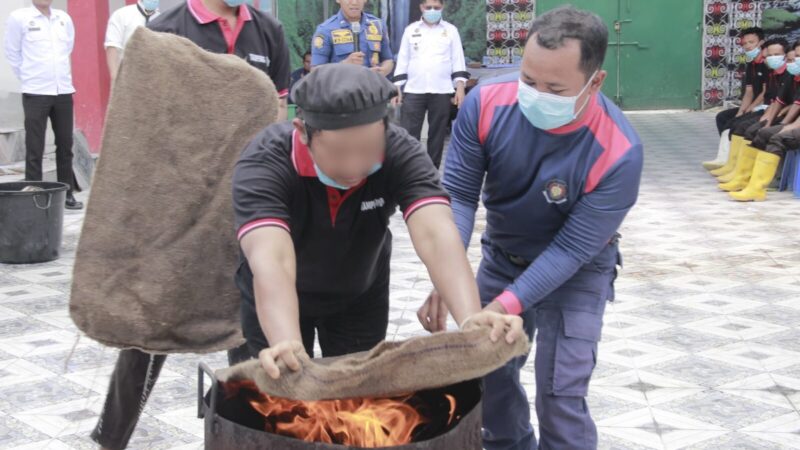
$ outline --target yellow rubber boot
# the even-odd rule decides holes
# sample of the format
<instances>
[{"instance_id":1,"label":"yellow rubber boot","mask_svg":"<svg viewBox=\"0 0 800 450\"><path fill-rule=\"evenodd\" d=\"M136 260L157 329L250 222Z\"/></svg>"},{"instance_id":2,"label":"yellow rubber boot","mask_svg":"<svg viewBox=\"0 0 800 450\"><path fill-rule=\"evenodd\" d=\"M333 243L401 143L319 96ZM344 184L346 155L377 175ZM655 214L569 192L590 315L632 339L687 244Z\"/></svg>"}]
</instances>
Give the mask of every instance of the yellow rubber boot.
<instances>
[{"instance_id":1,"label":"yellow rubber boot","mask_svg":"<svg viewBox=\"0 0 800 450\"><path fill-rule=\"evenodd\" d=\"M763 151L759 151L754 166L753 173L747 186L742 190L738 192L730 192L729 194L734 200L743 202L750 201L762 201L766 199L767 191L767 186L771 183L775 176L780 162L780 157L776 155Z\"/></svg>"},{"instance_id":2,"label":"yellow rubber boot","mask_svg":"<svg viewBox=\"0 0 800 450\"><path fill-rule=\"evenodd\" d=\"M731 144L728 159L726 163L721 167L719 169L711 170L710 174L714 176L719 176L729 172L733 170L735 166L741 147L744 141L743 137L737 135L733 135L731 139Z\"/></svg>"},{"instance_id":3,"label":"yellow rubber boot","mask_svg":"<svg viewBox=\"0 0 800 450\"><path fill-rule=\"evenodd\" d=\"M743 171L742 167L737 168L740 164L739 160L745 155L749 155L752 161L747 161L751 171L752 169L752 162L755 160L757 149L753 148L749 141L744 141L740 146L740 150L737 159L737 163L731 171L717 177L717 180L721 183L726 183L732 181L739 173ZM749 170L747 174L749 176Z\"/></svg>"},{"instance_id":4,"label":"yellow rubber boot","mask_svg":"<svg viewBox=\"0 0 800 450\"><path fill-rule=\"evenodd\" d=\"M724 130L721 135L716 158L710 161L706 161L702 163L704 168L709 171L717 169L723 166L727 161L730 150L730 146L731 144L729 134L731 130Z\"/></svg>"},{"instance_id":5,"label":"yellow rubber boot","mask_svg":"<svg viewBox=\"0 0 800 450\"><path fill-rule=\"evenodd\" d=\"M758 150L747 144L741 151L737 161L736 167L730 176L722 176L718 178L721 182L723 177L731 179L718 185L721 190L728 191L738 191L744 189L750 180Z\"/></svg>"}]
</instances>

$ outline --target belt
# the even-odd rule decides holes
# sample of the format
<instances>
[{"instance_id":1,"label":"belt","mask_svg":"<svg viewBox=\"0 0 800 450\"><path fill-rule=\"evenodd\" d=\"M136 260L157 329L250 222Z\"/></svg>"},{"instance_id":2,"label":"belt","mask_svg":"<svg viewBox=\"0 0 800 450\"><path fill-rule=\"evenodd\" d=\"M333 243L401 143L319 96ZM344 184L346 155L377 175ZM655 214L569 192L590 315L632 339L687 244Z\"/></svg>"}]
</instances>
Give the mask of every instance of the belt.
<instances>
[{"instance_id":1,"label":"belt","mask_svg":"<svg viewBox=\"0 0 800 450\"><path fill-rule=\"evenodd\" d=\"M486 239L481 239L482 244L488 245L494 248L510 262L514 265L520 267L528 267L532 262L532 261L520 256L512 254L493 244ZM607 245L616 245L619 241L622 234L616 233L609 240Z\"/></svg>"}]
</instances>

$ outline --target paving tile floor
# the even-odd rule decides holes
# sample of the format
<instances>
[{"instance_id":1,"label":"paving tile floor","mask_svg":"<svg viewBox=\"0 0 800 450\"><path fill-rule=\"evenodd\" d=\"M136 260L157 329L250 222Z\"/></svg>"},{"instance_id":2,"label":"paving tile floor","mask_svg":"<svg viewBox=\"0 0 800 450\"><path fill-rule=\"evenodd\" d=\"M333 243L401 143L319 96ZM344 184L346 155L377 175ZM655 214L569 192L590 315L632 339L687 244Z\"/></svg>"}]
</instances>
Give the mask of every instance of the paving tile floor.
<instances>
[{"instance_id":1,"label":"paving tile floor","mask_svg":"<svg viewBox=\"0 0 800 450\"><path fill-rule=\"evenodd\" d=\"M718 145L712 114L707 113L633 114L629 117L645 142L646 162L639 202L622 227L625 268L617 283L617 300L607 308L599 358L588 401L600 429L600 449L800 449L800 207L800 200L787 193L770 193L767 203L741 204L728 201L698 163L713 156ZM68 211L65 216L62 258L52 263L33 265L0 265L0 449L94 449L88 436L101 407L116 352L79 336L67 313L72 264L84 214ZM202 360L217 368L227 365L224 353L205 355L170 356L131 443L133 449L201 449L204 428L195 415L196 364ZM423 333L414 312L431 288L425 269L415 254L401 219L397 215L391 225L395 236L392 279L390 338L403 339ZM531 364L523 374L531 400L535 395ZM478 263L477 236L470 251L471 260ZM483 214L479 214L476 235L483 229Z\"/></svg>"}]
</instances>

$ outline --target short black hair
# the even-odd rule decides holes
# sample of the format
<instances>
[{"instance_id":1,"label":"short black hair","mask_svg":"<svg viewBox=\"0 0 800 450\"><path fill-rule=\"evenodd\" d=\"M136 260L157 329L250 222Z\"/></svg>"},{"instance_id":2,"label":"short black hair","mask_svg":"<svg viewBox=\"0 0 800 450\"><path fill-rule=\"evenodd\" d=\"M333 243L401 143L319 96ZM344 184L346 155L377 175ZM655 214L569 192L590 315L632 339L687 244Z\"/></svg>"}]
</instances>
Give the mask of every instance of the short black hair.
<instances>
[{"instance_id":1,"label":"short black hair","mask_svg":"<svg viewBox=\"0 0 800 450\"><path fill-rule=\"evenodd\" d=\"M421 5L425 3L426 3L427 0L419 0L419 4ZM437 1L443 5L445 2L445 0L435 0Z\"/></svg>"},{"instance_id":2,"label":"short black hair","mask_svg":"<svg viewBox=\"0 0 800 450\"><path fill-rule=\"evenodd\" d=\"M580 67L588 77L602 67L608 45L608 28L600 17L596 14L567 5L548 11L534 20L529 29L528 40L536 34L536 42L542 47L552 50L562 47L566 39L575 39L580 41L581 51Z\"/></svg>"},{"instance_id":3,"label":"short black hair","mask_svg":"<svg viewBox=\"0 0 800 450\"><path fill-rule=\"evenodd\" d=\"M759 41L764 40L765 36L765 33L763 29L759 27L751 27L743 30L739 33L740 38L744 38L746 36L751 34L755 34L758 37Z\"/></svg>"},{"instance_id":4,"label":"short black hair","mask_svg":"<svg viewBox=\"0 0 800 450\"><path fill-rule=\"evenodd\" d=\"M304 125L309 149L310 149L312 138L313 135L324 130L318 129L313 127L309 125L304 121ZM388 115L383 118L384 127L386 132L388 132L390 123Z\"/></svg>"},{"instance_id":5,"label":"short black hair","mask_svg":"<svg viewBox=\"0 0 800 450\"><path fill-rule=\"evenodd\" d=\"M307 56L311 56L312 54L312 52L311 51L307 51L303 54L303 58L304 60Z\"/></svg>"},{"instance_id":6,"label":"short black hair","mask_svg":"<svg viewBox=\"0 0 800 450\"><path fill-rule=\"evenodd\" d=\"M798 39L794 44L792 48L794 49L798 49L796 48L800 47L800 39Z\"/></svg>"},{"instance_id":7,"label":"short black hair","mask_svg":"<svg viewBox=\"0 0 800 450\"><path fill-rule=\"evenodd\" d=\"M775 38L772 38L766 41L763 48L767 48L774 45L780 45L783 47L784 53L788 53L790 50L789 42L784 38L779 37Z\"/></svg>"}]
</instances>

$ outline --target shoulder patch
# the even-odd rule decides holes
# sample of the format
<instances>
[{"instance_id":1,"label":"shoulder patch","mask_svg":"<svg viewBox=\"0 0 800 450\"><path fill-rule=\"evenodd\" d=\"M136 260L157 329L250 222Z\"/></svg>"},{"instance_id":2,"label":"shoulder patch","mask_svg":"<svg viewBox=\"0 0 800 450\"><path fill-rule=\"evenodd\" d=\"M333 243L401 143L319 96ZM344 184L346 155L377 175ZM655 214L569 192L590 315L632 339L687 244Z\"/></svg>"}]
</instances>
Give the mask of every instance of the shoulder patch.
<instances>
[{"instance_id":1,"label":"shoulder patch","mask_svg":"<svg viewBox=\"0 0 800 450\"><path fill-rule=\"evenodd\" d=\"M315 36L313 43L316 48L321 49L324 45L324 38L320 35L316 35L318 36Z\"/></svg>"}]
</instances>

